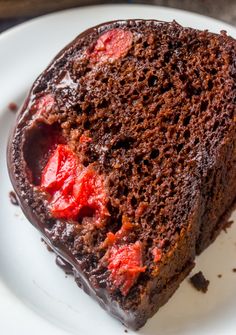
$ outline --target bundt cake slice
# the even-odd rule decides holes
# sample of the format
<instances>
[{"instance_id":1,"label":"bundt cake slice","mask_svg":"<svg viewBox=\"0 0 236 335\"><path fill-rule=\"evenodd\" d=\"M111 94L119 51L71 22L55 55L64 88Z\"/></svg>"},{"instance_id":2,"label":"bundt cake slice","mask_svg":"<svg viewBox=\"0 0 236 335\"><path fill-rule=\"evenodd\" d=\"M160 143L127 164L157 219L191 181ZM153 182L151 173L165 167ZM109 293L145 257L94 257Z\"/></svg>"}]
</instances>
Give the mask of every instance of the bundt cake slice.
<instances>
[{"instance_id":1,"label":"bundt cake slice","mask_svg":"<svg viewBox=\"0 0 236 335\"><path fill-rule=\"evenodd\" d=\"M80 35L59 54L35 82L19 114L9 141L8 156L9 173L23 211L32 224L41 231L45 240L60 257L72 267L76 282L103 307L129 327L138 329L166 302L193 267L195 257L213 241L224 225L226 216L232 208L236 194L236 142L235 119L236 85L236 41L223 32L219 35L183 27L175 22L169 23L155 21L129 20L106 23L86 31Z\"/></svg>"}]
</instances>

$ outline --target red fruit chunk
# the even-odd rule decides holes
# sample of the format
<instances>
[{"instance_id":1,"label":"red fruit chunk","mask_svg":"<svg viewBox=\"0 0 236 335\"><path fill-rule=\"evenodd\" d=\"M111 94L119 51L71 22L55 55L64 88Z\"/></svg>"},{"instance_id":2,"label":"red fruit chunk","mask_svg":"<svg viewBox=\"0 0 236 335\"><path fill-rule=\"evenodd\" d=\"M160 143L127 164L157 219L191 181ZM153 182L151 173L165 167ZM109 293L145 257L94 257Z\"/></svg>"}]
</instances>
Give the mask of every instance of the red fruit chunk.
<instances>
[{"instance_id":1,"label":"red fruit chunk","mask_svg":"<svg viewBox=\"0 0 236 335\"><path fill-rule=\"evenodd\" d=\"M86 143L88 143L92 141L92 138L89 137L83 134L82 134L79 140L79 141L81 144Z\"/></svg>"},{"instance_id":2,"label":"red fruit chunk","mask_svg":"<svg viewBox=\"0 0 236 335\"><path fill-rule=\"evenodd\" d=\"M93 50L90 55L90 60L92 63L108 61L113 61L125 56L132 44L133 37L131 32L121 29L114 29L109 31L108 31L100 36L97 41Z\"/></svg>"},{"instance_id":3,"label":"red fruit chunk","mask_svg":"<svg viewBox=\"0 0 236 335\"><path fill-rule=\"evenodd\" d=\"M108 232L106 238L102 244L101 248L106 248L113 245L114 244L124 238L128 235L130 230L134 228L134 225L130 223L129 219L127 217L123 216L122 221L122 225L121 227L115 234L111 232Z\"/></svg>"},{"instance_id":4,"label":"red fruit chunk","mask_svg":"<svg viewBox=\"0 0 236 335\"><path fill-rule=\"evenodd\" d=\"M156 247L154 247L154 249L152 251L154 257L154 261L157 262L159 262L161 259L162 255L162 251Z\"/></svg>"},{"instance_id":5,"label":"red fruit chunk","mask_svg":"<svg viewBox=\"0 0 236 335\"><path fill-rule=\"evenodd\" d=\"M55 102L54 97L50 94L46 94L48 95L43 96L37 100L36 101L34 105L33 104L33 109L36 110L36 114L39 116L42 116L40 115L45 114L50 111L53 106Z\"/></svg>"},{"instance_id":6,"label":"red fruit chunk","mask_svg":"<svg viewBox=\"0 0 236 335\"><path fill-rule=\"evenodd\" d=\"M142 250L140 241L132 244L118 246L114 246L109 250L108 268L111 272L109 277L111 281L115 287L120 289L121 293L125 296L127 295L131 287L133 286L141 272L145 272L147 266L142 266Z\"/></svg>"},{"instance_id":7,"label":"red fruit chunk","mask_svg":"<svg viewBox=\"0 0 236 335\"><path fill-rule=\"evenodd\" d=\"M41 186L43 189L51 194L53 194L60 189L63 185L67 185L72 182L75 176L78 162L77 158L73 152L65 145L58 145L56 149L50 158L48 162L43 171L41 181Z\"/></svg>"},{"instance_id":8,"label":"red fruit chunk","mask_svg":"<svg viewBox=\"0 0 236 335\"><path fill-rule=\"evenodd\" d=\"M78 207L76 202L72 194L68 193L69 194L62 194L62 192L58 191L53 197L51 203L51 211L54 217L57 218L72 219L76 219L76 218L78 214Z\"/></svg>"},{"instance_id":9,"label":"red fruit chunk","mask_svg":"<svg viewBox=\"0 0 236 335\"><path fill-rule=\"evenodd\" d=\"M109 233L108 231L107 236L105 240L102 245L102 248L107 248L105 247L112 246L116 241L116 235L114 233L110 232Z\"/></svg>"},{"instance_id":10,"label":"red fruit chunk","mask_svg":"<svg viewBox=\"0 0 236 335\"><path fill-rule=\"evenodd\" d=\"M109 215L109 214L106 208L106 196L104 186L103 178L96 173L92 168L88 167L82 170L78 176L75 182L73 190L73 195L78 205L78 212L84 208L90 209L94 214L96 221L97 226L101 225L100 219L104 217Z\"/></svg>"},{"instance_id":11,"label":"red fruit chunk","mask_svg":"<svg viewBox=\"0 0 236 335\"><path fill-rule=\"evenodd\" d=\"M94 216L94 222L98 227L102 224L104 217L109 215L106 206L107 200L104 185L103 178L96 173L97 172L90 167L85 167L79 163L77 156L65 145L58 145L56 149L51 156L42 173L41 182L41 189L49 193L51 197L49 200L51 212L54 217L57 218L71 219L75 220L79 217L90 216Z\"/></svg>"}]
</instances>

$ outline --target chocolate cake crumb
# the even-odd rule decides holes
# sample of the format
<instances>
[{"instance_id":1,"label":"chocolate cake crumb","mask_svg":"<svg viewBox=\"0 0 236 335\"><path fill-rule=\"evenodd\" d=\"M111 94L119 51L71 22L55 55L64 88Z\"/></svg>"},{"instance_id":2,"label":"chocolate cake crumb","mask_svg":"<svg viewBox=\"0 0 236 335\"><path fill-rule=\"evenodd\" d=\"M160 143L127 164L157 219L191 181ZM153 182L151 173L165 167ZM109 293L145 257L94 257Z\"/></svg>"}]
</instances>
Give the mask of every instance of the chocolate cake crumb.
<instances>
[{"instance_id":1,"label":"chocolate cake crumb","mask_svg":"<svg viewBox=\"0 0 236 335\"><path fill-rule=\"evenodd\" d=\"M17 104L14 102L10 102L8 106L8 109L11 111L16 112L18 108Z\"/></svg>"},{"instance_id":2,"label":"chocolate cake crumb","mask_svg":"<svg viewBox=\"0 0 236 335\"><path fill-rule=\"evenodd\" d=\"M19 203L16 195L15 192L11 191L10 193L9 191L9 196L11 204L16 205L14 206L19 206Z\"/></svg>"},{"instance_id":3,"label":"chocolate cake crumb","mask_svg":"<svg viewBox=\"0 0 236 335\"><path fill-rule=\"evenodd\" d=\"M222 274L218 274L218 278L222 278Z\"/></svg>"},{"instance_id":4,"label":"chocolate cake crumb","mask_svg":"<svg viewBox=\"0 0 236 335\"><path fill-rule=\"evenodd\" d=\"M227 233L227 229L230 228L234 221L233 220L230 220L226 221L226 222L223 228L224 232Z\"/></svg>"},{"instance_id":5,"label":"chocolate cake crumb","mask_svg":"<svg viewBox=\"0 0 236 335\"><path fill-rule=\"evenodd\" d=\"M233 268L232 271L236 273L236 268Z\"/></svg>"},{"instance_id":6,"label":"chocolate cake crumb","mask_svg":"<svg viewBox=\"0 0 236 335\"><path fill-rule=\"evenodd\" d=\"M190 278L190 281L192 284L197 290L202 292L205 293L207 292L209 283L209 280L206 279L203 274L202 271L200 271L194 275Z\"/></svg>"}]
</instances>

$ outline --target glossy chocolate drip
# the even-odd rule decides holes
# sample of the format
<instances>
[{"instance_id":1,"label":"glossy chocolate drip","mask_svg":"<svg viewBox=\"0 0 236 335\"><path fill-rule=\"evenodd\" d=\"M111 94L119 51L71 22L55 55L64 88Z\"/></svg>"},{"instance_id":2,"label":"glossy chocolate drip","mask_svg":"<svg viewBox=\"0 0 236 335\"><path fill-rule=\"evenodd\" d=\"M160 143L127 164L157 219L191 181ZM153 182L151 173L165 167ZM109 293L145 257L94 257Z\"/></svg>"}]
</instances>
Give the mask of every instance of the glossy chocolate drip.
<instances>
[{"instance_id":1,"label":"glossy chocolate drip","mask_svg":"<svg viewBox=\"0 0 236 335\"><path fill-rule=\"evenodd\" d=\"M58 266L64 271L66 275L73 275L74 271L73 273L73 267L61 257L59 256L57 256L55 261Z\"/></svg>"},{"instance_id":2,"label":"glossy chocolate drip","mask_svg":"<svg viewBox=\"0 0 236 335\"><path fill-rule=\"evenodd\" d=\"M9 194L9 196L11 204L13 204L15 206L19 206L19 202L16 195L14 191L10 191Z\"/></svg>"}]
</instances>

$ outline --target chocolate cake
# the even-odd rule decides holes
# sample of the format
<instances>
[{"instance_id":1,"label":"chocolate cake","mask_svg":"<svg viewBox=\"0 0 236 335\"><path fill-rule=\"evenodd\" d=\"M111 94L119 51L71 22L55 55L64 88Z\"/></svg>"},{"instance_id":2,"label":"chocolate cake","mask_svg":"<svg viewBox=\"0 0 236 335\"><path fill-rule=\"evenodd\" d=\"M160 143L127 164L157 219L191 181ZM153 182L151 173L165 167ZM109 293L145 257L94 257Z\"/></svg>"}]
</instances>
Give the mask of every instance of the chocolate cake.
<instances>
[{"instance_id":1,"label":"chocolate cake","mask_svg":"<svg viewBox=\"0 0 236 335\"><path fill-rule=\"evenodd\" d=\"M9 173L23 211L32 224L41 232L45 240L60 258L60 264L69 264L78 285L98 301L100 305L129 327L137 330L168 300L193 267L195 256L203 251L216 237L224 225L233 206L236 194L236 136L235 125L236 79L236 42L223 31L220 35L183 27L175 22L169 23L155 21L129 20L106 23L85 31L57 55L50 65L35 82L20 112L9 141L8 154Z\"/></svg>"}]
</instances>

